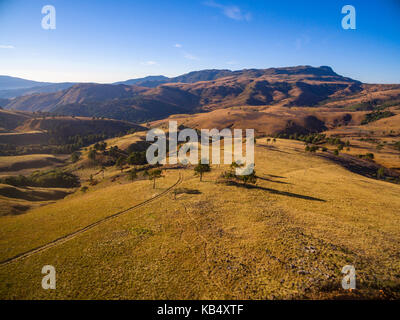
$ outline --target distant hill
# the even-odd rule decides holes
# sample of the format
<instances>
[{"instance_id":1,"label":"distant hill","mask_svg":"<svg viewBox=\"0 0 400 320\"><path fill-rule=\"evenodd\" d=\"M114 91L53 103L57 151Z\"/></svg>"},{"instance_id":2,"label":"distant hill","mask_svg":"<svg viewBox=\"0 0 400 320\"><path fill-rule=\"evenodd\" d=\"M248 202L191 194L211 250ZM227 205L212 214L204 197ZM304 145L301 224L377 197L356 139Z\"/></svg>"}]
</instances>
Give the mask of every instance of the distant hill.
<instances>
[{"instance_id":1,"label":"distant hill","mask_svg":"<svg viewBox=\"0 0 400 320\"><path fill-rule=\"evenodd\" d=\"M0 90L18 89L27 88L38 86L43 86L51 84L52 83L44 82L39 82L15 77L0 75Z\"/></svg>"},{"instance_id":2,"label":"distant hill","mask_svg":"<svg viewBox=\"0 0 400 320\"><path fill-rule=\"evenodd\" d=\"M112 84L114 84L135 85L147 87L155 87L161 84L169 82L169 78L161 75L159 76L149 76L142 78L131 79L124 81L116 82Z\"/></svg>"},{"instance_id":3,"label":"distant hill","mask_svg":"<svg viewBox=\"0 0 400 320\"><path fill-rule=\"evenodd\" d=\"M55 92L67 89L76 84L77 83L57 83L55 84L45 84L47 85L33 87L16 89L0 90L0 99L8 99L18 97L20 96L33 94L38 93L46 93Z\"/></svg>"},{"instance_id":4,"label":"distant hill","mask_svg":"<svg viewBox=\"0 0 400 320\"><path fill-rule=\"evenodd\" d=\"M238 106L243 107L263 106L268 107L274 106L287 107L317 107L323 104L330 103L331 107L345 108L372 98L372 93L378 97L377 91L383 100L400 95L400 85L366 85L356 80L339 75L327 66L316 67L308 66L261 69L247 69L234 71L226 70L206 70L191 72L175 78L169 78L158 76L130 80L123 82L131 84L97 84L93 83L77 84L64 90L50 93L37 93L12 99L6 106L7 109L26 111L46 111L61 115L68 115L92 117L104 117L135 122L142 122L160 119L174 114L202 112ZM155 83L169 81L156 86ZM153 81L153 85L148 84Z\"/></svg>"},{"instance_id":5,"label":"distant hill","mask_svg":"<svg viewBox=\"0 0 400 320\"><path fill-rule=\"evenodd\" d=\"M233 74L235 72L228 70L208 69L210 70L203 70L190 72L176 77L169 78L161 75L159 76L150 76L142 78L132 79L124 81L113 83L115 84L136 85L146 87L153 88L162 84L169 83L192 83L200 81L206 81L213 80Z\"/></svg>"},{"instance_id":6,"label":"distant hill","mask_svg":"<svg viewBox=\"0 0 400 320\"><path fill-rule=\"evenodd\" d=\"M7 107L8 109L30 111L50 111L56 108L60 105L64 105L80 103L91 101L92 102L96 102L114 99L122 99L129 98L142 90L140 88L133 86L84 83L86 84L77 84L65 90L49 93L41 93L24 96L11 100Z\"/></svg>"}]
</instances>

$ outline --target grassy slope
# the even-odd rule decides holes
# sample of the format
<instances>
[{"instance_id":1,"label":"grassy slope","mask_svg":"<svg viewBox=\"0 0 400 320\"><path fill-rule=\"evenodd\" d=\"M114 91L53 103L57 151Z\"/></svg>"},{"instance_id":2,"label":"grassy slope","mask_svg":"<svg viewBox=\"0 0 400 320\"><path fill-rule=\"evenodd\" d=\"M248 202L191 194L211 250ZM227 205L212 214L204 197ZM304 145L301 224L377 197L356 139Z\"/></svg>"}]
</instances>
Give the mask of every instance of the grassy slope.
<instances>
[{"instance_id":1,"label":"grassy slope","mask_svg":"<svg viewBox=\"0 0 400 320\"><path fill-rule=\"evenodd\" d=\"M254 299L277 298L325 298L347 296L390 297L399 293L400 279L400 267L398 251L400 240L399 222L400 186L359 176L325 160L295 150L304 148L302 144L294 141L279 140L273 147L259 145L256 150L256 171L263 179L258 180L258 188L250 189L215 184L215 180L223 170L223 166L214 166L212 172L205 175L204 182L200 183L191 170L180 170L184 175L183 187L198 189L202 193L197 195L179 195L176 200L170 195L94 228L65 243L16 262L0 267L0 298L126 298L145 299L250 298ZM149 181L121 184L104 181L85 194L78 193L51 205L32 210L25 215L1 218L2 232L0 242L1 260L52 240L98 219L148 198L154 194ZM345 264L354 264L357 271L358 293L346 293L340 289L341 269ZM42 265L53 264L57 271L57 290L47 292L40 287ZM159 179L157 192L176 182L179 170L169 170L164 179Z\"/></svg>"}]
</instances>

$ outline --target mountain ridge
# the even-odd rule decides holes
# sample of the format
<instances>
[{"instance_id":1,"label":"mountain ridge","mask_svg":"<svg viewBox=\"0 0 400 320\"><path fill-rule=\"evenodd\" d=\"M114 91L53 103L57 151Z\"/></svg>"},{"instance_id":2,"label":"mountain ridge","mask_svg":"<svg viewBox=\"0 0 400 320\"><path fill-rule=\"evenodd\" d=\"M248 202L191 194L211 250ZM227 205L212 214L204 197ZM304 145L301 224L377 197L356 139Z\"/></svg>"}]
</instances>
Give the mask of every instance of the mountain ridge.
<instances>
[{"instance_id":1,"label":"mountain ridge","mask_svg":"<svg viewBox=\"0 0 400 320\"><path fill-rule=\"evenodd\" d=\"M141 78L133 85L128 85L121 83L108 84L86 83L75 84L65 90L49 93L37 93L12 99L6 106L7 109L26 111L44 111L62 115L94 117L103 117L136 122L154 121L173 114L205 112L217 109L244 106L254 107L278 105L288 107L312 107L328 100L336 100L358 94L368 95L368 89L359 81L335 73L331 67L296 66L292 67L260 69L246 69L233 71L225 69L210 69L190 72L183 75L165 80L164 76L153 76ZM140 83L154 81L173 81L153 86L139 86ZM396 90L397 86L392 87Z\"/></svg>"}]
</instances>

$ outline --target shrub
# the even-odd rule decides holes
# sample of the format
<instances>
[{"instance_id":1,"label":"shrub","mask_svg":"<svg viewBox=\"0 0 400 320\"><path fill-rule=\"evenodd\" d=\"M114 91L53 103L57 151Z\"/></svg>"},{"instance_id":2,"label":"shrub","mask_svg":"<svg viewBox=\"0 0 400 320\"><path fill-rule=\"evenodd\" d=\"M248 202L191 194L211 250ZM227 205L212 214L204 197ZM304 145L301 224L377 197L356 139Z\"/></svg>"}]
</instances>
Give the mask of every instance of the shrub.
<instances>
[{"instance_id":1,"label":"shrub","mask_svg":"<svg viewBox=\"0 0 400 320\"><path fill-rule=\"evenodd\" d=\"M202 181L202 177L205 172L207 172L211 171L211 168L209 164L207 164L199 163L198 165L194 167L194 170L197 175L198 173L200 177L200 181Z\"/></svg>"}]
</instances>

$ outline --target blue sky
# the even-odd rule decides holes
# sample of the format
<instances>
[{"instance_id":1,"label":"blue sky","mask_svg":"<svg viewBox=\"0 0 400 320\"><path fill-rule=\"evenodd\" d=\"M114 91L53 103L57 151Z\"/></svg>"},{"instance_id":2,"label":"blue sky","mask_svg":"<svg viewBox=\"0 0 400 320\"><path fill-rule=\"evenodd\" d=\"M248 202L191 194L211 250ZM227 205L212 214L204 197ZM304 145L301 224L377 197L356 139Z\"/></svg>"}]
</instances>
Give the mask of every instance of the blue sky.
<instances>
[{"instance_id":1,"label":"blue sky","mask_svg":"<svg viewBox=\"0 0 400 320\"><path fill-rule=\"evenodd\" d=\"M262 68L301 65L329 65L340 74L369 83L400 83L400 0L297 1L281 0L277 1L201 0L112 1L94 0L0 0L0 74L16 76L41 81L111 82L149 75L175 76L190 71L211 68L225 69ZM56 30L45 30L41 28L42 6L51 4L56 8ZM341 27L342 7L349 4L356 8L356 30L345 30Z\"/></svg>"}]
</instances>

